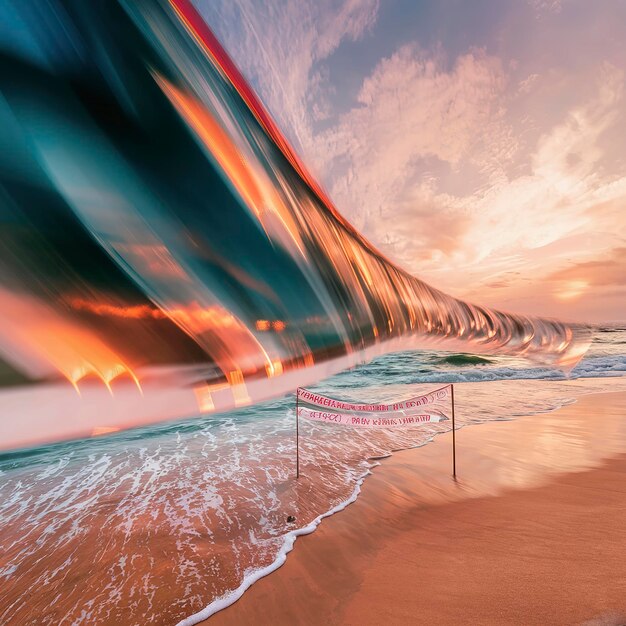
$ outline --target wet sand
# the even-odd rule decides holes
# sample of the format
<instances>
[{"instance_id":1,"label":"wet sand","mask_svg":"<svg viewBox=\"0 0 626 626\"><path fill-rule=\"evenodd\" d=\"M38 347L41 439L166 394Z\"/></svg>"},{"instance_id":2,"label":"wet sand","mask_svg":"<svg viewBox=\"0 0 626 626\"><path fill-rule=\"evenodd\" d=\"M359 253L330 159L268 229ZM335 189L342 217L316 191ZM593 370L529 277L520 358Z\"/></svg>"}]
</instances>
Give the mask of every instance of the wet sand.
<instances>
[{"instance_id":1,"label":"wet sand","mask_svg":"<svg viewBox=\"0 0 626 626\"><path fill-rule=\"evenodd\" d=\"M315 533L298 539L284 566L251 587L238 602L210 618L205 624L343 624L347 625L402 624L626 624L626 393L592 395L552 413L465 428L457 432L457 482L451 479L451 434L444 435L423 448L400 452L385 460L365 482L359 500L344 511L324 521Z\"/></svg>"}]
</instances>

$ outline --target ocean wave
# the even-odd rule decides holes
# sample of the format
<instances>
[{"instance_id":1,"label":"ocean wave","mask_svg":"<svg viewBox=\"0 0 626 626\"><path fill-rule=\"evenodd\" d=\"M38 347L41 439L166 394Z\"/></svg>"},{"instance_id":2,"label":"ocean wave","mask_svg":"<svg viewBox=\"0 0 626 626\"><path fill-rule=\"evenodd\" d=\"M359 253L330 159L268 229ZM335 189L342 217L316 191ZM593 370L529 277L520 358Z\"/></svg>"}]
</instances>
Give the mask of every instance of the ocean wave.
<instances>
[{"instance_id":1,"label":"ocean wave","mask_svg":"<svg viewBox=\"0 0 626 626\"><path fill-rule=\"evenodd\" d=\"M442 364L459 365L457 366L470 365L476 365L492 363L493 361L490 359L476 355L468 354L454 354L441 358L439 362Z\"/></svg>"},{"instance_id":2,"label":"ocean wave","mask_svg":"<svg viewBox=\"0 0 626 626\"><path fill-rule=\"evenodd\" d=\"M611 377L625 376L626 372L626 356L622 355L614 356L591 357L584 360L568 373L556 368L534 367L529 368L515 367L467 368L456 370L435 370L421 373L411 378L411 383L479 382L505 380L522 380L526 379L541 380L568 380L584 378Z\"/></svg>"}]
</instances>

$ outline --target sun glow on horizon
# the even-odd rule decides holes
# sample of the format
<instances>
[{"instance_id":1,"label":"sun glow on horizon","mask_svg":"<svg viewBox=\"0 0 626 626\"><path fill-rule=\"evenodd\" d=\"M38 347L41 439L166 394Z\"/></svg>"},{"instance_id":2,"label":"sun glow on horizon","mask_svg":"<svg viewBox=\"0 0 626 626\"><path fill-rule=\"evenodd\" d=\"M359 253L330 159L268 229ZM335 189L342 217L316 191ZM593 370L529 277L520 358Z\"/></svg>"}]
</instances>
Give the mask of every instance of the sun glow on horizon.
<instances>
[{"instance_id":1,"label":"sun glow on horizon","mask_svg":"<svg viewBox=\"0 0 626 626\"><path fill-rule=\"evenodd\" d=\"M555 297L564 300L572 300L580 297L586 292L589 286L588 282L584 280L572 280L567 283L555 293Z\"/></svg>"}]
</instances>

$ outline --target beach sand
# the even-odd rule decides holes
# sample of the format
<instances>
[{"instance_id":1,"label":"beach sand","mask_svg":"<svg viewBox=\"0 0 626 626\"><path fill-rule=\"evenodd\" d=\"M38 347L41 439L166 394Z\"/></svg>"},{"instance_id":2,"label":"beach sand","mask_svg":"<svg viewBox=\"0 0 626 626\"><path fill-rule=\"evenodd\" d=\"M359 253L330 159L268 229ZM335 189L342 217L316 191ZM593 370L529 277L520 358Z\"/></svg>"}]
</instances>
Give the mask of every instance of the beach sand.
<instances>
[{"instance_id":1,"label":"beach sand","mask_svg":"<svg viewBox=\"0 0 626 626\"><path fill-rule=\"evenodd\" d=\"M365 482L359 499L344 511L324 521L313 534L298 539L284 566L251 587L238 602L213 616L206 624L343 624L347 625L392 624L626 624L626 392L590 396L552 413L464 428L457 432L457 482L451 478L451 434L443 435L424 447L400 452L385 460Z\"/></svg>"}]
</instances>

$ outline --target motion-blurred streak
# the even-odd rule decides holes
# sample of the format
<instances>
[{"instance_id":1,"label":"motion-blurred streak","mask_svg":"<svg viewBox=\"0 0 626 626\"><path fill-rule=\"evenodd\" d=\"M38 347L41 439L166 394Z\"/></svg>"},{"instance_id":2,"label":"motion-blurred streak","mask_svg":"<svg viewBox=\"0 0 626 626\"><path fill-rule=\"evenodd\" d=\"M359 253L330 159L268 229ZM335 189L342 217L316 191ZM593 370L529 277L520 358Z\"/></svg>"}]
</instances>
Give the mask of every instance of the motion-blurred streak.
<instances>
[{"instance_id":1,"label":"motion-blurred streak","mask_svg":"<svg viewBox=\"0 0 626 626\"><path fill-rule=\"evenodd\" d=\"M440 348L519 355L563 367L572 367L589 345L586 327L504 313L461 302L429 286L395 266L347 223L292 149L246 81L188 0L85 2L79 0L15 1L0 7L0 16L12 34L0 42L0 219L0 383L6 387L0 407L0 445L5 448L107 432L171 418L232 408L282 393L384 351L440 344ZM113 396L108 400L87 379L95 377ZM19 427L5 418L20 413Z\"/></svg>"},{"instance_id":2,"label":"motion-blurred streak","mask_svg":"<svg viewBox=\"0 0 626 626\"><path fill-rule=\"evenodd\" d=\"M100 380L112 394L111 383L120 376L128 376L141 391L139 380L130 367L124 363L119 355L106 345L96 336L75 321L60 316L49 307L31 297L3 291L0 287L0 350L4 347L15 364L19 364L24 372L40 378L53 377L60 372L80 394L80 382L91 376Z\"/></svg>"}]
</instances>

